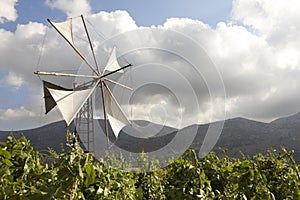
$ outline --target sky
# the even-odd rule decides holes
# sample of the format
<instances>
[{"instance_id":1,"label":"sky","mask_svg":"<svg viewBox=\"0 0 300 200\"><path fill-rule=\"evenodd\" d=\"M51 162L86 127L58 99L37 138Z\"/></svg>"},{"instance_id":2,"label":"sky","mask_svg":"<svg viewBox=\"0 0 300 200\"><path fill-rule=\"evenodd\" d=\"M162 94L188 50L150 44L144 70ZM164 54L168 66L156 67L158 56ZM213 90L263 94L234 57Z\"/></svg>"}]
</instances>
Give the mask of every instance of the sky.
<instances>
[{"instance_id":1,"label":"sky","mask_svg":"<svg viewBox=\"0 0 300 200\"><path fill-rule=\"evenodd\" d=\"M142 61L137 55L141 52L136 51L136 55L127 55L129 60L140 66L159 60L160 64L150 66L142 71L153 69L147 73L158 73L159 65L166 66L170 63L166 72L155 78L168 79L169 89L176 85L174 78L168 78L170 71L175 70L179 71L197 93L195 98L198 109L193 109L187 101L189 95L184 88L178 89L177 97L182 103L181 108L166 86L154 90L148 85L137 90L131 101L135 102L133 106L137 117L150 106L151 110L150 116L154 116L162 110L172 116L179 112L185 112L186 124L195 122L192 118L198 123L204 123L219 119L219 112L226 111L226 118L241 117L267 122L282 116L290 115L300 111L299 77L300 73L300 15L298 11L300 7L300 2L296 0L283 1L279 0L193 0L185 2L179 0L151 1L130 0L126 1L118 0L105 1L101 0L33 0L29 1L21 0L5 0L0 2L0 130L18 130L40 126L52 121L61 119L60 114L56 111L46 116L44 114L41 82L33 73L39 65L48 67L58 65L71 66L81 64L74 57L70 49L59 41L58 36L46 21L47 17L56 21L61 21L84 14L90 23L107 38L118 36L111 40L121 46L134 48L144 45L159 47L155 50L144 52ZM184 65L189 69L195 66L188 65L182 57L160 52L159 48L175 49L179 46L175 41L184 42L184 51L180 52L196 64L196 70L206 77L192 77L193 73L186 75ZM198 60L200 51L212 60L215 71L206 73L207 69ZM211 93L222 96L225 91L226 100L222 103L216 98L212 98ZM105 41L94 34L99 46ZM223 89L214 86L218 81L222 82ZM145 38L148 34L152 31L152 40ZM45 45L46 49L41 56L41 48ZM83 35L78 29L78 39ZM165 102L166 107L157 107ZM221 104L223 109L217 109ZM202 94L201 89L207 91ZM141 75L141 80L146 78ZM187 98L183 99L184 94Z\"/></svg>"}]
</instances>

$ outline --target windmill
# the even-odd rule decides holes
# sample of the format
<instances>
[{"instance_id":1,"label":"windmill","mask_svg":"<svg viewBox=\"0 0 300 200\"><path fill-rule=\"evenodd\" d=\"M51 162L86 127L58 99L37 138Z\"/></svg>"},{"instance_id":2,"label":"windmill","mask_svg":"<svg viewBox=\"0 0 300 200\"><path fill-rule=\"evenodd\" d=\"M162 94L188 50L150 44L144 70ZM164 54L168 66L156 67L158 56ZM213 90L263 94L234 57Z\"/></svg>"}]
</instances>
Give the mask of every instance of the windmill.
<instances>
[{"instance_id":1,"label":"windmill","mask_svg":"<svg viewBox=\"0 0 300 200\"><path fill-rule=\"evenodd\" d=\"M81 15L81 20L90 48L93 57L94 63L93 65L86 59L78 49L73 41L72 22L72 17L63 22L55 22L48 20L51 25L65 40L88 68L91 72L88 74L78 74L64 73L49 71L37 71L33 72L40 77L43 83L45 108L45 114L49 113L53 108L57 106L67 126L77 117L76 127L78 132L78 136L86 139L81 140L88 145L86 147L88 151L94 151L93 140L94 136L93 125L93 117L92 94L95 92L96 88L100 88L101 92L105 133L107 138L107 146L108 144L108 121L116 138L123 127L131 124L122 110L107 83L109 83L117 85L127 89L132 89L127 86L110 79L109 76L118 73L124 73L124 69L132 66L131 64L121 67L118 62L116 55L116 46L112 50L109 59L102 72L100 71L93 46L91 40L83 15ZM79 79L86 79L90 80L80 84L74 84L74 88L67 88L48 81L42 78L47 76L64 77L71 77ZM87 127L82 129L82 126Z\"/></svg>"}]
</instances>

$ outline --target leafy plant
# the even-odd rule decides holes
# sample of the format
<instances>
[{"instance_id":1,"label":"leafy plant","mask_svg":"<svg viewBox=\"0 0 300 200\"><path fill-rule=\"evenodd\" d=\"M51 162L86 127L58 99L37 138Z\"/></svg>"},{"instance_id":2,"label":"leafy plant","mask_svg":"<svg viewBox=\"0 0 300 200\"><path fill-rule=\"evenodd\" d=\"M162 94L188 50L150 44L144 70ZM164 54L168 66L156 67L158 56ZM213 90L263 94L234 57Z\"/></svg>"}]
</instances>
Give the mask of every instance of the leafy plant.
<instances>
[{"instance_id":1,"label":"leafy plant","mask_svg":"<svg viewBox=\"0 0 300 200\"><path fill-rule=\"evenodd\" d=\"M223 157L217 157L215 153L211 152L201 160L198 160L195 151L191 149L167 167L153 171L149 171L154 165L150 164L146 155L141 153L139 161L144 170L138 173L130 172L122 172L100 162L94 160L92 154L86 153L81 149L78 143L71 133L67 133L68 137L72 143L68 144L70 151L59 154L49 151L53 161L49 164L42 162L46 157L33 149L28 140L24 137L17 140L10 135L5 142L0 142L0 199L133 199L254 199L300 199L300 187L299 166L293 158L293 151L289 152L282 148L283 154L270 149L266 155L258 154L251 159L244 157L243 159L231 158L225 152ZM106 164L112 163L124 168L122 160L113 157L107 157Z\"/></svg>"}]
</instances>

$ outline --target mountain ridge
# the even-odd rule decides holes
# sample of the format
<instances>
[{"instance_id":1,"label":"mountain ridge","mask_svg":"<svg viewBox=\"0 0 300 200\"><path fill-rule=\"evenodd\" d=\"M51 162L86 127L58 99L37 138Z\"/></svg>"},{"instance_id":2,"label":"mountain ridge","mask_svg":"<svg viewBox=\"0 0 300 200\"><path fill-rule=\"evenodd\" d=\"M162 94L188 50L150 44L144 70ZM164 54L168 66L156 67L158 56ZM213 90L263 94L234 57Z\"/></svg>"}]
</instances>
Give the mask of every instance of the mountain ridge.
<instances>
[{"instance_id":1,"label":"mountain ridge","mask_svg":"<svg viewBox=\"0 0 300 200\"><path fill-rule=\"evenodd\" d=\"M240 117L233 118L225 120L222 132L213 150L220 154L219 148L225 148L230 156L239 157L241 156L240 151L247 155L251 156L260 152L265 153L268 148L275 148L279 150L281 145L285 147L289 150L293 150L295 151L294 155L297 162L300 162L300 113L298 113L285 117L279 118L268 123L248 119ZM197 129L197 133L190 147L191 147L199 151L204 139L205 134L210 124L194 124L179 130L169 127L165 127L158 133L151 137L141 138L136 137L123 131L120 134L116 144L120 147L134 152L138 152L142 150L153 151L169 143L174 138L177 133L186 134ZM7 136L11 134L20 137L21 133L30 140L35 149L41 151L45 151L49 147L59 152L66 148L65 145L66 141L65 136L66 129L64 121L59 121L38 128L11 132L9 131L0 131L0 141L5 141ZM109 139L113 142L115 139L113 134L110 134ZM74 126L73 124L68 128L74 130ZM216 124L220 122L212 122Z\"/></svg>"}]
</instances>

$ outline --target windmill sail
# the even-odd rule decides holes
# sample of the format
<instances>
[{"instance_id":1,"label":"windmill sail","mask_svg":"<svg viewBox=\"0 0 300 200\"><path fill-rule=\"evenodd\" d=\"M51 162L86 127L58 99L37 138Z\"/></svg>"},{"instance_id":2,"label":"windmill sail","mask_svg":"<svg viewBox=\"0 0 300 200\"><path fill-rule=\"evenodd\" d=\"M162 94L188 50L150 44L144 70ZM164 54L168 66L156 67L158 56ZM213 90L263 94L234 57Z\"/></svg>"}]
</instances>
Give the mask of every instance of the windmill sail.
<instances>
[{"instance_id":1,"label":"windmill sail","mask_svg":"<svg viewBox=\"0 0 300 200\"><path fill-rule=\"evenodd\" d=\"M63 22L58 22L60 23L50 21L53 26L54 27L58 30L65 39L74 46L73 38L72 27L72 18L69 18L69 19Z\"/></svg>"},{"instance_id":2,"label":"windmill sail","mask_svg":"<svg viewBox=\"0 0 300 200\"><path fill-rule=\"evenodd\" d=\"M112 129L114 133L116 138L117 138L121 129L127 125L131 125L129 121L126 117L122 110L121 111L120 105L119 105L114 97L108 87L106 87L106 99L105 103L107 115Z\"/></svg>"},{"instance_id":3,"label":"windmill sail","mask_svg":"<svg viewBox=\"0 0 300 200\"><path fill-rule=\"evenodd\" d=\"M115 71L121 68L117 60L116 53L116 49L114 46L108 61L104 69L103 75L105 71ZM117 71L123 73L125 72L123 70L119 70L121 71Z\"/></svg>"},{"instance_id":4,"label":"windmill sail","mask_svg":"<svg viewBox=\"0 0 300 200\"><path fill-rule=\"evenodd\" d=\"M51 88L47 87L47 89L51 95L52 99L54 100L68 126L70 124L76 115L90 96L94 90L97 84L94 87L86 89L74 90L66 90Z\"/></svg>"},{"instance_id":5,"label":"windmill sail","mask_svg":"<svg viewBox=\"0 0 300 200\"><path fill-rule=\"evenodd\" d=\"M46 110L45 114L47 114L49 112L57 105L55 101L51 95L48 89L48 88L55 89L59 90L72 91L72 89L67 89L62 87L46 81L43 81L44 98L45 104L45 110Z\"/></svg>"},{"instance_id":6,"label":"windmill sail","mask_svg":"<svg viewBox=\"0 0 300 200\"><path fill-rule=\"evenodd\" d=\"M70 45L77 54L81 60L83 60L88 66L95 74L99 74L98 73L92 66L88 61L80 52L75 46L73 40L72 23L72 18L71 18L67 20L66 21L57 23L52 21L48 19L48 21L57 31Z\"/></svg>"}]
</instances>

